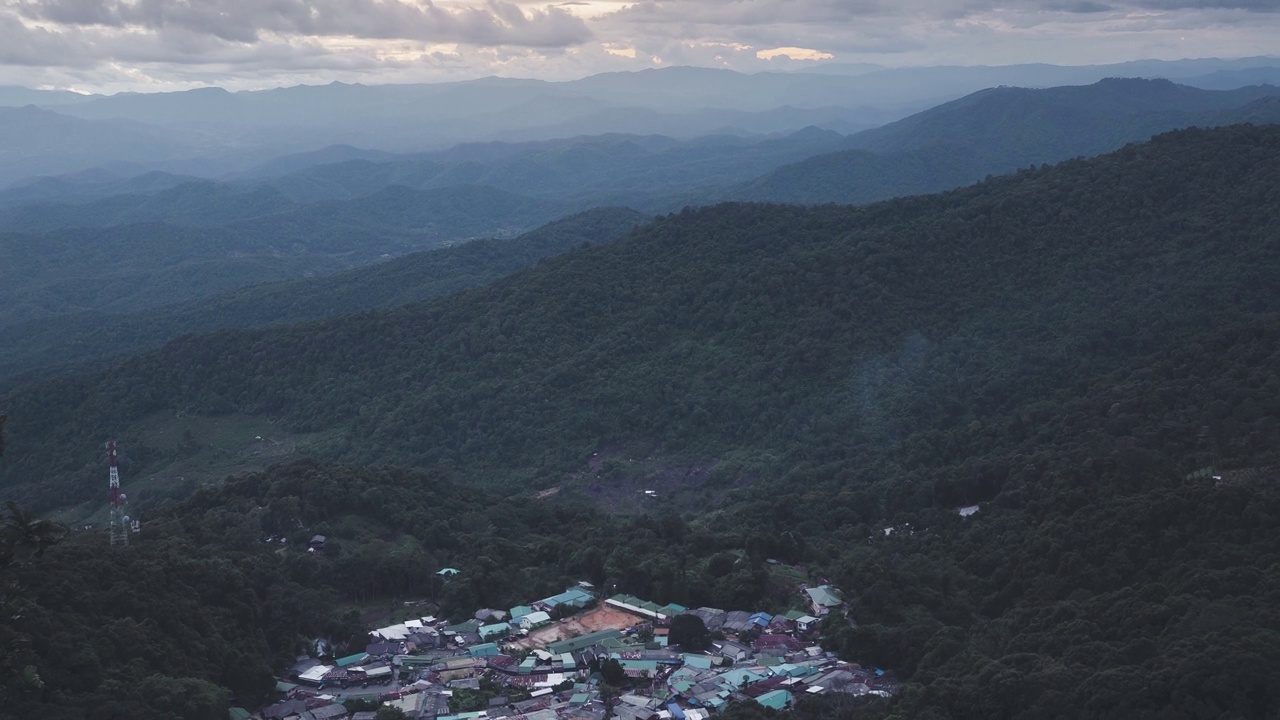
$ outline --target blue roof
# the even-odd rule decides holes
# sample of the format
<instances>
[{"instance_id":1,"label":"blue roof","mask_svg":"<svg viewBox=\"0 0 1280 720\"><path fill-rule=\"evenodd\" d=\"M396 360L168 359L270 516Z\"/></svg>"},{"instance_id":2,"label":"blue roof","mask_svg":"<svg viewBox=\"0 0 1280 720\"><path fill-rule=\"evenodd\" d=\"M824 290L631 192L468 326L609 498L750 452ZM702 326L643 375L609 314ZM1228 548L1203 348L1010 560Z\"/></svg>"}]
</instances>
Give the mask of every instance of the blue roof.
<instances>
[{"instance_id":1,"label":"blue roof","mask_svg":"<svg viewBox=\"0 0 1280 720\"><path fill-rule=\"evenodd\" d=\"M673 702L667 706L672 716L678 720L685 720L686 715L682 708L677 704Z\"/></svg>"},{"instance_id":2,"label":"blue roof","mask_svg":"<svg viewBox=\"0 0 1280 720\"><path fill-rule=\"evenodd\" d=\"M540 601L553 607L557 607L561 605L582 605L594 599L593 595L579 588L571 588L561 593L544 599Z\"/></svg>"},{"instance_id":3,"label":"blue roof","mask_svg":"<svg viewBox=\"0 0 1280 720\"><path fill-rule=\"evenodd\" d=\"M751 616L751 621L756 624L762 627L768 626L774 617L766 612L757 612Z\"/></svg>"}]
</instances>

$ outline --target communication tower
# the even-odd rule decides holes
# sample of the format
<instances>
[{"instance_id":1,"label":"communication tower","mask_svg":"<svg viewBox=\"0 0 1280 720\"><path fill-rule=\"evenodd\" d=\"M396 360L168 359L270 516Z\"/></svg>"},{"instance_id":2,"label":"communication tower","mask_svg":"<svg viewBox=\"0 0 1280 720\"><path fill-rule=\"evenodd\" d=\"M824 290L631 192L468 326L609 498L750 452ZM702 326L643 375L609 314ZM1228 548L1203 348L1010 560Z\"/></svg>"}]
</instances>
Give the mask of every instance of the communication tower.
<instances>
[{"instance_id":1,"label":"communication tower","mask_svg":"<svg viewBox=\"0 0 1280 720\"><path fill-rule=\"evenodd\" d=\"M114 546L118 545L127 546L131 527L130 519L126 512L126 496L121 490L117 462L117 453L115 441L109 441L107 445L109 469L110 544Z\"/></svg>"}]
</instances>

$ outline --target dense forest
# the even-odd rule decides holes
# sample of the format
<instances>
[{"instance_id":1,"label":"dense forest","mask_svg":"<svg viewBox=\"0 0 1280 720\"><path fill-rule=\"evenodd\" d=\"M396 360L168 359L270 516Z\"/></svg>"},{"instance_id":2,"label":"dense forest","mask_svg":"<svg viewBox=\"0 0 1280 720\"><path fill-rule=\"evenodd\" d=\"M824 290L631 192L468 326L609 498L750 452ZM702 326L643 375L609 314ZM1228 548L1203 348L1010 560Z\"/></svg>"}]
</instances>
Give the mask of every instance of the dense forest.
<instances>
[{"instance_id":1,"label":"dense forest","mask_svg":"<svg viewBox=\"0 0 1280 720\"><path fill-rule=\"evenodd\" d=\"M601 208L557 220L517 237L483 239L408 255L328 275L253 285L219 294L135 312L110 312L114 306L100 303L91 310L40 317L0 326L0 389L36 375L67 373L68 366L128 355L183 334L225 328L290 323L400 305L479 286L553 255L589 243L603 243L617 239L650 218L624 208ZM276 259L274 269L278 272L282 263Z\"/></svg>"},{"instance_id":2,"label":"dense forest","mask_svg":"<svg viewBox=\"0 0 1280 720\"><path fill-rule=\"evenodd\" d=\"M260 283L327 274L400 255L482 237L510 237L568 214L574 207L546 200L535 200L487 187L471 186L424 190L390 186L359 198L302 205L291 202L269 187L238 193L208 182L183 185L154 194L119 195L85 204L25 204L0 221L0 326L87 311L127 313L193 300Z\"/></svg>"},{"instance_id":3,"label":"dense forest","mask_svg":"<svg viewBox=\"0 0 1280 720\"><path fill-rule=\"evenodd\" d=\"M259 698L269 665L319 633L341 641L357 631L350 606L437 593L447 612L518 600L582 577L665 603L784 607L767 559L798 564L844 589L857 623L828 622L823 642L850 659L894 669L906 683L894 700L856 704L806 699L798 717L955 717L1262 718L1280 714L1280 495L1280 126L1177 131L1099 158L1033 168L949 193L855 208L730 204L668 215L615 243L575 249L483 287L416 304L293 326L187 336L105 371L31 385L0 400L9 417L2 493L29 512L49 512L101 492L103 464L93 445L115 434L135 452L131 478L159 471L171 458L137 424L144 416L263 417L298 432L326 431L336 438L315 460L270 468L146 505L147 529L128 552L105 555L100 532L77 533L5 567L9 602L31 603L5 631L15 671L5 690L41 717L94 717L108 697L128 697L139 717L185 715L165 698L203 698L197 717L236 697ZM686 478L653 504L611 515L608 497L672 475ZM263 534L330 534L337 550L323 559L271 549ZM117 593L105 607L67 590L77 577L119 589L137 576L155 595ZM204 622L220 649L178 659L160 639L192 632ZM54 639L63 627L93 646L103 667L79 672ZM108 659L136 658L127 633L157 633L158 654L106 669ZM120 609L144 602L171 623L131 630ZM441 564L462 568L469 580L435 588L430 570ZM183 613L200 594L214 598L206 618ZM252 654L260 663L235 663L230 653Z\"/></svg>"},{"instance_id":4,"label":"dense forest","mask_svg":"<svg viewBox=\"0 0 1280 720\"><path fill-rule=\"evenodd\" d=\"M707 459L741 455L748 465L845 462L896 469L935 466L990 452L992 430L1039 401L1060 402L1105 374L1214 328L1276 311L1277 219L1269 199L1280 188L1274 129L1236 128L1217 132L1185 131L1105 157L998 178L962 191L859 208L726 205L666 217L626 241L570 252L485 288L418 305L290 327L189 336L100 374L50 382L16 392L5 403L27 452L0 476L9 493L40 510L84 495L99 464L82 441L111 428L137 452L135 474L148 472L145 438L130 436L131 421L156 413L264 415L297 432L337 431L330 459L420 465L448 462L487 486L527 486L531 476L550 486L606 444L637 443L659 457ZM1247 434L1270 432L1250 423Z\"/></svg>"}]
</instances>

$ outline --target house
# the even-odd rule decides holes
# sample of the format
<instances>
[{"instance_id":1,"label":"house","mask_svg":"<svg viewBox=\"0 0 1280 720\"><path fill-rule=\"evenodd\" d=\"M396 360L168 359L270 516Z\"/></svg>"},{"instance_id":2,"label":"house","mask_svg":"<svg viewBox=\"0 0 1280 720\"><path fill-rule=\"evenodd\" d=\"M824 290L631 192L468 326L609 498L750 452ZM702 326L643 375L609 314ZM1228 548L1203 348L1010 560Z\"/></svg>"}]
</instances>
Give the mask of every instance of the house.
<instances>
[{"instance_id":1,"label":"house","mask_svg":"<svg viewBox=\"0 0 1280 720\"><path fill-rule=\"evenodd\" d=\"M319 685L327 674L333 670L334 666L322 665L316 665L298 674L296 679L301 683L312 685Z\"/></svg>"},{"instance_id":2,"label":"house","mask_svg":"<svg viewBox=\"0 0 1280 720\"><path fill-rule=\"evenodd\" d=\"M780 711L786 708L792 700L792 695L790 691L783 689L777 689L755 698L756 702L763 706L771 708Z\"/></svg>"},{"instance_id":3,"label":"house","mask_svg":"<svg viewBox=\"0 0 1280 720\"><path fill-rule=\"evenodd\" d=\"M736 642L726 640L713 644L720 655L734 662L738 662L750 658L752 654L751 648Z\"/></svg>"},{"instance_id":4,"label":"house","mask_svg":"<svg viewBox=\"0 0 1280 720\"><path fill-rule=\"evenodd\" d=\"M721 631L728 632L740 633L755 628L751 618L751 614L745 611L731 611L726 614L721 627Z\"/></svg>"},{"instance_id":5,"label":"house","mask_svg":"<svg viewBox=\"0 0 1280 720\"><path fill-rule=\"evenodd\" d=\"M795 621L798 630L802 632L808 632L816 628L820 622L819 618L809 615L803 615Z\"/></svg>"},{"instance_id":6,"label":"house","mask_svg":"<svg viewBox=\"0 0 1280 720\"><path fill-rule=\"evenodd\" d=\"M378 641L366 645L365 652L367 656L376 657L386 655L393 655L399 653L399 643L388 642L384 641Z\"/></svg>"},{"instance_id":7,"label":"house","mask_svg":"<svg viewBox=\"0 0 1280 720\"><path fill-rule=\"evenodd\" d=\"M348 710L341 704L333 703L319 707L310 710L311 715L317 720L345 720L348 716Z\"/></svg>"},{"instance_id":8,"label":"house","mask_svg":"<svg viewBox=\"0 0 1280 720\"><path fill-rule=\"evenodd\" d=\"M260 713L264 720L281 720L288 717L300 715L301 713L306 711L306 704L301 700L288 700L283 702L271 705L262 709Z\"/></svg>"},{"instance_id":9,"label":"house","mask_svg":"<svg viewBox=\"0 0 1280 720\"><path fill-rule=\"evenodd\" d=\"M360 663L369 657L369 653L363 652L336 659L336 665L340 668L346 668Z\"/></svg>"},{"instance_id":10,"label":"house","mask_svg":"<svg viewBox=\"0 0 1280 720\"><path fill-rule=\"evenodd\" d=\"M829 584L812 588L808 588L804 590L813 614L819 617L824 616L832 610L840 608L844 603Z\"/></svg>"},{"instance_id":11,"label":"house","mask_svg":"<svg viewBox=\"0 0 1280 720\"><path fill-rule=\"evenodd\" d=\"M547 645L547 651L553 654L573 653L585 649L609 639L621 638L621 632L615 629L606 629L551 643Z\"/></svg>"},{"instance_id":12,"label":"house","mask_svg":"<svg viewBox=\"0 0 1280 720\"><path fill-rule=\"evenodd\" d=\"M482 626L477 630L481 639L487 641L493 638L503 638L511 634L512 629L509 623L503 622Z\"/></svg>"},{"instance_id":13,"label":"house","mask_svg":"<svg viewBox=\"0 0 1280 720\"><path fill-rule=\"evenodd\" d=\"M530 630L549 624L552 620L551 616L546 611L534 611L520 617L517 621L518 625L523 629Z\"/></svg>"},{"instance_id":14,"label":"house","mask_svg":"<svg viewBox=\"0 0 1280 720\"><path fill-rule=\"evenodd\" d=\"M324 548L326 541L326 536L317 534L312 537L309 543L310 548L318 551Z\"/></svg>"},{"instance_id":15,"label":"house","mask_svg":"<svg viewBox=\"0 0 1280 720\"><path fill-rule=\"evenodd\" d=\"M595 596L580 587L573 587L561 593L538 601L533 604L534 608L550 613L562 608L573 610L581 609L594 601Z\"/></svg>"}]
</instances>

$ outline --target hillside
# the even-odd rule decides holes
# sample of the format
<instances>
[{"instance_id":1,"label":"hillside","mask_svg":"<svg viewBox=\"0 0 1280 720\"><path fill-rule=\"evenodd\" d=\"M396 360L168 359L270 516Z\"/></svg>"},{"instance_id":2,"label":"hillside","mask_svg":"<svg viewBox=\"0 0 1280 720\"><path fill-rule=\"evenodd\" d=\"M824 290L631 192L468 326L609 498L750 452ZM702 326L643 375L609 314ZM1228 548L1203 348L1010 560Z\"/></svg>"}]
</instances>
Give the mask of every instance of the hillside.
<instances>
[{"instance_id":1,"label":"hillside","mask_svg":"<svg viewBox=\"0 0 1280 720\"><path fill-rule=\"evenodd\" d=\"M565 207L553 201L532 199L486 187L455 187L427 190L391 187L358 198L305 205L295 204L269 188L241 194L208 183L182 185L156 194L122 195L79 205L27 205L10 217L29 232L0 233L0 326L86 311L128 313L202 298L254 284L326 274L415 251L436 248L477 237L512 236L566 214Z\"/></svg>"},{"instance_id":2,"label":"hillside","mask_svg":"<svg viewBox=\"0 0 1280 720\"><path fill-rule=\"evenodd\" d=\"M87 453L54 452L111 427L125 439L136 421L156 413L264 416L298 432L331 432L342 438L327 451L335 459L420 464L450 462L491 486L522 486L531 476L552 484L584 455L605 444L638 443L661 454L715 457L739 447L751 454L828 459L855 449L865 465L902 466L902 442L913 448L913 465L988 451L981 433L957 430L999 419L1026 401L1029 391L1048 398L1190 335L1276 311L1274 222L1263 198L1275 185L1276 128L1179 133L1099 159L994 180L951 194L853 209L728 205L670 216L622 244L572 252L495 285L431 303L290 328L186 337L101 375L24 390L7 402L19 437L34 451L4 474L6 492L48 508L52 487L63 501L86 497L96 463ZM162 454L134 472L156 473L166 462ZM1207 174L1233 177L1233 183L1194 182ZM39 465L40 487L18 481Z\"/></svg>"},{"instance_id":3,"label":"hillside","mask_svg":"<svg viewBox=\"0 0 1280 720\"><path fill-rule=\"evenodd\" d=\"M841 148L847 137L812 127L787 135L742 137L715 135L685 141L658 135L629 135L621 133L524 143L469 143L439 152L382 159L359 159L311 166L289 173L257 179L299 201L359 196L393 185L420 188L436 188L461 184L484 185L526 195L595 204L618 202L630 205L653 202L696 189L745 181L782 165ZM277 165L261 170L267 174Z\"/></svg>"},{"instance_id":4,"label":"hillside","mask_svg":"<svg viewBox=\"0 0 1280 720\"><path fill-rule=\"evenodd\" d=\"M724 205L665 217L619 242L563 254L486 287L411 306L294 326L187 336L100 373L35 385L0 400L10 417L3 495L46 510L101 495L100 439L117 434L131 453L125 470L150 527L138 553L92 553L93 532L67 541L13 575L36 600L5 657L46 667L57 689L30 712L71 717L123 682L167 691L128 694L134 706L214 717L226 702L214 682L249 697L266 694L263 658L282 658L315 633L361 637L340 604L425 592L413 582L444 562L468 574L442 601L446 612L584 578L662 602L788 606L769 590L774 559L844 587L857 623L825 622L823 643L853 660L898 673L906 685L891 701L804 698L797 717L1264 718L1280 713L1280 542L1273 529L1280 520L1280 243L1280 126L1175 131L1106 156L1022 172L958 191L855 208ZM352 468L298 462L209 487L143 485L205 436L176 440L143 431L145 420L175 433L193 419L224 433L257 418L277 433L328 433L312 454L353 461ZM259 534L329 532L341 548L328 560L264 549ZM150 579L157 595L88 606L69 590L82 575L116 589L128 578ZM144 658L110 666L63 651L73 637L92 638L103 658L138 654L117 649L125 637L152 639ZM605 500L658 484L661 499L629 518L600 513ZM130 607L165 617L163 632L123 620ZM177 647L204 648L209 635L226 640L182 663ZM730 720L762 717L749 703L726 709ZM6 688L21 688L25 675L9 672ZM183 614L200 597L211 611Z\"/></svg>"},{"instance_id":5,"label":"hillside","mask_svg":"<svg viewBox=\"0 0 1280 720\"><path fill-rule=\"evenodd\" d=\"M787 607L771 589L772 558L844 587L858 624L827 620L823 643L851 659L900 674L904 689L890 701L804 698L795 713L806 718L1270 717L1280 711L1280 542L1273 530L1280 517L1280 243L1280 126L1175 131L1098 158L1021 172L950 193L855 208L725 205L664 217L617 243L571 251L487 286L425 303L294 326L187 336L100 373L35 385L0 400L10 417L3 495L46 510L101 496L100 438L118 435L130 452L125 470L150 527L139 552L100 559L87 532L12 573L33 616L1 639L22 651L4 656L43 667L60 692L32 702L31 713L71 717L123 682L167 691L127 695L133 706L212 718L227 702L215 682L250 697L266 695L265 658L282 658L316 632L360 638L342 604L425 592L413 581L444 562L468 573L442 601L446 612L584 578L658 601ZM169 470L176 457L211 441L202 434L163 438L198 420L211 432L242 433L250 419L284 432L324 435L311 454L354 464L296 463L196 490ZM86 606L68 589L83 575L115 589L127 578L151 579L157 595ZM340 549L328 560L264 549L260 534L329 532ZM93 638L104 658L136 656L116 648L123 637L155 640L137 662L109 665L63 651L73 637ZM601 513L607 499L658 486L661 499L629 518ZM123 620L130 607L164 617L163 632ZM177 647L203 648L209 635L226 640L180 664ZM749 703L726 709L731 720L761 717ZM4 689L22 689L25 675L9 672ZM207 596L208 614L182 611Z\"/></svg>"},{"instance_id":6,"label":"hillside","mask_svg":"<svg viewBox=\"0 0 1280 720\"><path fill-rule=\"evenodd\" d=\"M852 149L816 156L775 170L724 195L728 199L812 203L866 203L898 196L942 191L1021 168L1107 152L1170 130L1190 126L1212 127L1246 122L1261 124L1280 122L1280 87L1262 86L1226 91L1203 90L1160 80L1110 79L1091 85L1039 89L1003 87L981 91L876 129L850 136L846 143Z\"/></svg>"},{"instance_id":7,"label":"hillside","mask_svg":"<svg viewBox=\"0 0 1280 720\"><path fill-rule=\"evenodd\" d=\"M417 253L329 275L255 285L224 293L134 313L112 312L110 303L98 303L92 310L33 319L0 327L0 387L11 386L17 376L66 372L66 366L126 356L186 333L237 327L291 323L406 304L485 284L548 257L587 243L612 242L648 218L627 209L598 209L556 221L515 238L477 240L437 250Z\"/></svg>"}]
</instances>

